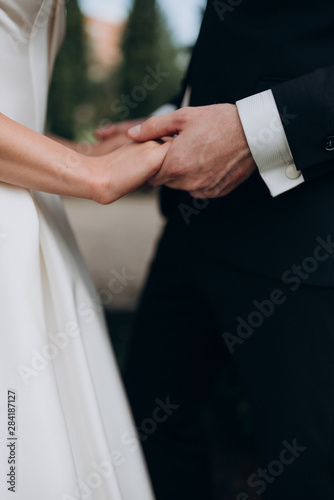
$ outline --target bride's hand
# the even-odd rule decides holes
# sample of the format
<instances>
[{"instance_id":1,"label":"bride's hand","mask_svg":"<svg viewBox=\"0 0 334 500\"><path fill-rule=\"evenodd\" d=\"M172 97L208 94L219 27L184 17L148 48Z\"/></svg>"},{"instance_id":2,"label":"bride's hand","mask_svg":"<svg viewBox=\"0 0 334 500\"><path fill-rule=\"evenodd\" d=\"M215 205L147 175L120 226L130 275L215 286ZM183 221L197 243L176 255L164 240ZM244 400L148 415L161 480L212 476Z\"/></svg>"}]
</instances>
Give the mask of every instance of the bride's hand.
<instances>
[{"instance_id":1,"label":"bride's hand","mask_svg":"<svg viewBox=\"0 0 334 500\"><path fill-rule=\"evenodd\" d=\"M145 120L143 117L142 119L128 120L122 122L111 124L105 127L95 130L94 135L98 141L94 144L90 144L89 156L100 156L111 153L126 144L130 143L127 133L130 128L137 125L141 123Z\"/></svg>"},{"instance_id":2,"label":"bride's hand","mask_svg":"<svg viewBox=\"0 0 334 500\"><path fill-rule=\"evenodd\" d=\"M102 204L109 204L137 189L151 178L160 170L170 146L171 142L162 145L155 141L128 144L107 155L98 157L90 157L70 148L65 144L44 136L14 121L0 113L0 129L3 133L0 137L0 181L23 188L65 196L89 199Z\"/></svg>"},{"instance_id":3,"label":"bride's hand","mask_svg":"<svg viewBox=\"0 0 334 500\"><path fill-rule=\"evenodd\" d=\"M89 158L88 165L88 173L91 192L91 199L96 202L105 205L112 203L125 195L138 189L159 171L163 163L170 146L169 142L162 145L154 141L150 141L145 143L131 143L122 147L108 155L96 158Z\"/></svg>"}]
</instances>

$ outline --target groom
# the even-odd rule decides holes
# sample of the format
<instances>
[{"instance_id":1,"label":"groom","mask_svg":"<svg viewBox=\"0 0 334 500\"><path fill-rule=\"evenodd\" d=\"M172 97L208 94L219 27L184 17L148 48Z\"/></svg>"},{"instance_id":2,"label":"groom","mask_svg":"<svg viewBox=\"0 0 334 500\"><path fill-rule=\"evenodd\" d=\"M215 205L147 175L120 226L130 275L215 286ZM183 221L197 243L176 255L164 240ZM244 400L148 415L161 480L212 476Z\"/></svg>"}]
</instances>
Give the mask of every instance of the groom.
<instances>
[{"instance_id":1,"label":"groom","mask_svg":"<svg viewBox=\"0 0 334 500\"><path fill-rule=\"evenodd\" d=\"M334 500L334 85L334 0L305 0L302 4L297 0L209 0L183 89L190 98L190 106L167 115L151 118L141 126L131 129L128 134L135 142L176 135L162 169L151 181L152 186L162 186L161 204L168 221L157 251L139 309L134 336L124 377L158 500L210 500L204 440L200 423L201 409L227 358L232 357L248 392L252 407L260 466L248 479L248 486L264 500ZM168 412L161 417L156 400L164 401ZM237 500L249 500L247 493L239 493ZM154 420L156 424L150 431L148 423Z\"/></svg>"}]
</instances>

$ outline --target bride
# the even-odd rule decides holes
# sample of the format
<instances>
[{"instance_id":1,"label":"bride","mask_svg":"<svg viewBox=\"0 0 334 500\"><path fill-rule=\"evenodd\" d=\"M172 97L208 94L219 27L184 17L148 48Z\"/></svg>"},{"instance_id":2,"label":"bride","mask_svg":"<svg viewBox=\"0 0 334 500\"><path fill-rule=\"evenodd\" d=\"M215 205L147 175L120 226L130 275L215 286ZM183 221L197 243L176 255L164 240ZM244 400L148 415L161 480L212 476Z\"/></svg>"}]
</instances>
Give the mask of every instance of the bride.
<instances>
[{"instance_id":1,"label":"bride","mask_svg":"<svg viewBox=\"0 0 334 500\"><path fill-rule=\"evenodd\" d=\"M48 85L56 53L62 40L64 28L64 0L0 0L0 55L1 65L0 88L0 319L1 348L0 435L0 499L25 500L152 500L153 495L136 433L108 337L93 289L66 218L59 195L90 199L102 204L109 204L139 187L159 170L169 147L154 142L127 145L113 153L102 156L85 156L43 135Z\"/></svg>"}]
</instances>

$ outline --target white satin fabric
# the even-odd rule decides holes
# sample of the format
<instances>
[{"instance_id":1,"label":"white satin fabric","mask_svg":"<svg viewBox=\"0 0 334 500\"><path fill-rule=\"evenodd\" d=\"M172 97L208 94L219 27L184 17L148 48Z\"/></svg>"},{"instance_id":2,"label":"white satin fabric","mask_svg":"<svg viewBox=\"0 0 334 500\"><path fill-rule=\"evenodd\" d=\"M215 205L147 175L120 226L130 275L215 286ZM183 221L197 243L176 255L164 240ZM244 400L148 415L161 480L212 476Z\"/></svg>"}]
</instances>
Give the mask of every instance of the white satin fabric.
<instances>
[{"instance_id":1,"label":"white satin fabric","mask_svg":"<svg viewBox=\"0 0 334 500\"><path fill-rule=\"evenodd\" d=\"M94 291L70 229L59 196L34 192L0 183L0 485L0 500L150 500L154 498L115 360ZM43 131L49 80L55 56L64 32L64 6L61 0L0 0L0 112L39 132ZM15 392L15 435L8 438L8 410L8 390ZM15 494L10 489L10 465L8 459L15 437Z\"/></svg>"}]
</instances>

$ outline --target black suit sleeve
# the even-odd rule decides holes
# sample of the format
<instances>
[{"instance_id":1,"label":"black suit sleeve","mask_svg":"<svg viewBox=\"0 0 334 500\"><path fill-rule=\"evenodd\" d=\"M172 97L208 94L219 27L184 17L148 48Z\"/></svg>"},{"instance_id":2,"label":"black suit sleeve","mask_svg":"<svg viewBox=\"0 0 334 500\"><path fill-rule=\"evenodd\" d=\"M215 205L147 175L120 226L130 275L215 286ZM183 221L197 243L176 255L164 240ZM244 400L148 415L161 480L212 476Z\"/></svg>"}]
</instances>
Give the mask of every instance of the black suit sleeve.
<instances>
[{"instance_id":1,"label":"black suit sleeve","mask_svg":"<svg viewBox=\"0 0 334 500\"><path fill-rule=\"evenodd\" d=\"M297 169L302 171L306 181L328 172L334 172L334 64L295 79L287 81L272 88L273 93L282 121L289 144Z\"/></svg>"}]
</instances>

